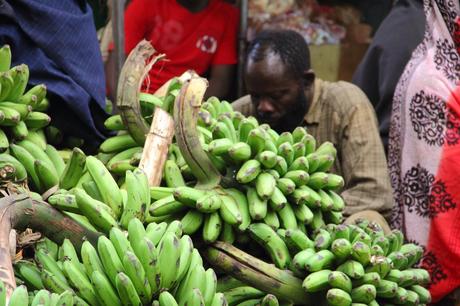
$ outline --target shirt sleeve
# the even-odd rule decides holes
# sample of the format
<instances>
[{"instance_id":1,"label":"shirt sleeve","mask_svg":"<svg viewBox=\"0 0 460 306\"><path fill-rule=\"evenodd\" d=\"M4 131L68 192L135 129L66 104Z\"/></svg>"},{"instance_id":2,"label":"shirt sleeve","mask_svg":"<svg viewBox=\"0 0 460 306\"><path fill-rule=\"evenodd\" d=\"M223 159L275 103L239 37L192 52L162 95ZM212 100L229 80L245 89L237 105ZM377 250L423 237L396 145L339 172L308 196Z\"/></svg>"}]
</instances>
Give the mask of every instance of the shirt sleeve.
<instances>
[{"instance_id":1,"label":"shirt sleeve","mask_svg":"<svg viewBox=\"0 0 460 306\"><path fill-rule=\"evenodd\" d=\"M229 65L237 63L237 42L239 23L239 11L235 8L231 6L228 23L222 38L218 45L215 56L214 56L212 61L212 65Z\"/></svg>"},{"instance_id":2,"label":"shirt sleeve","mask_svg":"<svg viewBox=\"0 0 460 306\"><path fill-rule=\"evenodd\" d=\"M348 112L343 121L343 133L341 141L341 163L342 171L345 182L344 190L341 194L345 201L346 205L345 214L350 215L357 212L365 210L374 210L380 212L388 219L390 215L393 204L393 197L386 160L382 143L380 139L374 110L366 97L359 89L355 88L348 91L348 97L342 97L342 99L348 98L359 102Z\"/></svg>"},{"instance_id":3,"label":"shirt sleeve","mask_svg":"<svg viewBox=\"0 0 460 306\"><path fill-rule=\"evenodd\" d=\"M141 40L145 38L148 30L148 25L149 15L146 13L153 9L152 3L148 9L146 0L133 0L128 6L125 12L124 19L125 17L125 51L127 55Z\"/></svg>"}]
</instances>

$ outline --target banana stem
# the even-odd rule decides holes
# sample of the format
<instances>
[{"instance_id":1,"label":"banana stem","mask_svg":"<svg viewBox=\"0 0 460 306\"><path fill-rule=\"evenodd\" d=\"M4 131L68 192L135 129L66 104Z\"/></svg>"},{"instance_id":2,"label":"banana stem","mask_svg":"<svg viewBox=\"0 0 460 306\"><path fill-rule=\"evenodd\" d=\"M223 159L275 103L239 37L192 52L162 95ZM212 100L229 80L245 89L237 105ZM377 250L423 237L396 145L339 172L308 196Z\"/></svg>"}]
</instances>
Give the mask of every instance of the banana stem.
<instances>
[{"instance_id":1,"label":"banana stem","mask_svg":"<svg viewBox=\"0 0 460 306\"><path fill-rule=\"evenodd\" d=\"M10 243L9 238L11 229L24 230L28 228L41 232L47 237L60 244L66 238L70 239L78 250L85 239L95 245L101 233L91 231L80 224L74 221L44 202L33 200L26 194L17 194L0 199L0 281L4 282L7 293L7 301L16 286L13 268L9 250Z\"/></svg>"},{"instance_id":2,"label":"banana stem","mask_svg":"<svg viewBox=\"0 0 460 306\"><path fill-rule=\"evenodd\" d=\"M207 82L204 78L194 77L183 84L179 94L176 99L174 107L174 114L175 136L180 150L187 164L198 181L196 187L202 189L211 189L219 185L222 176L214 166L201 145L199 140L197 128L197 119L201 104L207 86Z\"/></svg>"},{"instance_id":3,"label":"banana stem","mask_svg":"<svg viewBox=\"0 0 460 306\"><path fill-rule=\"evenodd\" d=\"M312 295L308 294L302 287L302 280L295 277L286 271L278 269L273 265L268 264L224 242L216 242L204 251L204 256L209 264L218 270L230 275L241 281L258 289L275 295L279 298L296 304L307 305L316 305Z\"/></svg>"},{"instance_id":4,"label":"banana stem","mask_svg":"<svg viewBox=\"0 0 460 306\"><path fill-rule=\"evenodd\" d=\"M155 57L149 62L150 57L154 54L155 50L151 44L144 39L132 50L122 68L118 82L117 97L117 106L120 111L123 122L133 138L139 145L143 146L149 129L148 125L143 118L140 110L139 99L140 88L145 77L153 65L158 61L165 57L163 53Z\"/></svg>"}]
</instances>

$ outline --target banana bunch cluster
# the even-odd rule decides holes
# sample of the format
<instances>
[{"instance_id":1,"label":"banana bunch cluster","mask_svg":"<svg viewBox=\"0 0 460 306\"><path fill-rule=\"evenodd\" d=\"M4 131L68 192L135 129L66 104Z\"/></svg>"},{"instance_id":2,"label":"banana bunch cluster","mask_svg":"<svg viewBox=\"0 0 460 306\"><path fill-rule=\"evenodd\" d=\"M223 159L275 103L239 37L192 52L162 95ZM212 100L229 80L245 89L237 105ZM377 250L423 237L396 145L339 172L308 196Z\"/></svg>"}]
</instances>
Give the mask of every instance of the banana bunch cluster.
<instances>
[{"instance_id":1,"label":"banana bunch cluster","mask_svg":"<svg viewBox=\"0 0 460 306\"><path fill-rule=\"evenodd\" d=\"M37 290L48 290L57 294L69 292L75 295L87 305L95 306L100 305L150 305L154 303L161 305L227 305L222 294L216 293L217 279L213 269L204 270L202 257L195 248L189 236L183 235L180 222L176 221L169 224L163 223L150 223L146 229L139 219L134 218L129 223L127 233L117 228L112 228L108 236L100 236L96 248L85 240L79 253L67 238L60 247L53 247L49 241L41 247L36 247L35 262L20 260L15 265L16 276L30 288Z\"/></svg>"},{"instance_id":2,"label":"banana bunch cluster","mask_svg":"<svg viewBox=\"0 0 460 306\"><path fill-rule=\"evenodd\" d=\"M26 286L22 285L16 287L12 294L8 303L6 301L6 292L5 288L4 283L0 281L0 287L1 291L0 296L0 306L4 306L8 305L13 306L29 306L27 305L38 306L40 305L45 306L61 306L68 305L83 306L88 305L87 303L72 292L67 290L59 294L51 292L45 289L37 290L30 292Z\"/></svg>"},{"instance_id":3,"label":"banana bunch cluster","mask_svg":"<svg viewBox=\"0 0 460 306\"><path fill-rule=\"evenodd\" d=\"M344 181L340 176L327 172L333 164L337 152L331 142L326 142L317 147L314 138L303 128L299 127L292 132L286 132L279 135L266 124L260 125L254 117L244 117L241 113L233 111L232 106L227 102L211 98L203 104L199 113L198 128L201 145L207 152L210 159L224 178L220 186L211 190L202 190L190 187L196 180L176 143L171 145L164 169L164 183L162 187L152 187L151 192L153 201L150 207L150 215L157 220L180 218L184 226L184 232L191 235L201 230L204 241L210 243L218 239L232 244L236 239L247 240L245 234L252 223L264 223L275 229L299 229L305 233L319 228L328 223L338 224L342 221L343 199L335 192L343 187Z\"/></svg>"},{"instance_id":4,"label":"banana bunch cluster","mask_svg":"<svg viewBox=\"0 0 460 306\"><path fill-rule=\"evenodd\" d=\"M0 48L0 152L6 151L9 147L10 140L22 140L31 137L33 138L36 131L43 128L49 124L51 120L49 116L45 113L49 105L46 95L47 90L44 84L37 85L31 88L26 91L29 79L29 71L28 66L24 64L11 67L11 51L8 44Z\"/></svg>"},{"instance_id":5,"label":"banana bunch cluster","mask_svg":"<svg viewBox=\"0 0 460 306\"><path fill-rule=\"evenodd\" d=\"M130 220L134 218L145 221L146 212L150 205L150 192L147 177L143 171L137 168L125 171L124 182L120 189L114 178L103 163L94 156L86 156L79 148L74 148L58 182L60 190L48 198L48 202L60 210L65 212L71 217L91 228L107 234L113 226L127 228Z\"/></svg>"},{"instance_id":6,"label":"banana bunch cluster","mask_svg":"<svg viewBox=\"0 0 460 306\"><path fill-rule=\"evenodd\" d=\"M294 255L288 266L298 277L304 277L303 287L308 293L321 292L326 298L329 305L335 306L358 305L379 305L386 304L409 305L424 305L430 303L431 298L428 290L422 287L430 282L429 274L426 270L413 267L423 255L423 248L414 244L404 244L402 232L394 230L388 235L384 235L383 231L377 224L362 220L355 225L329 225L316 231L312 240L297 230L278 231L279 238L277 242L278 248L284 241L283 251L287 258L289 252ZM267 248L274 243L267 243Z\"/></svg>"}]
</instances>

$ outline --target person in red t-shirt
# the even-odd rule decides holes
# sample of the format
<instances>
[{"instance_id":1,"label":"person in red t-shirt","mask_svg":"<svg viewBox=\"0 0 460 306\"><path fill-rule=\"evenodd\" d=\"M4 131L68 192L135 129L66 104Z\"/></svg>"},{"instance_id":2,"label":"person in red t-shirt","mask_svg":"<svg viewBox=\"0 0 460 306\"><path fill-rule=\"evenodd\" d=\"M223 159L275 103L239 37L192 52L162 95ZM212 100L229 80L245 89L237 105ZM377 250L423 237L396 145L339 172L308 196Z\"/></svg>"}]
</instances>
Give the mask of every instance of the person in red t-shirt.
<instances>
[{"instance_id":1,"label":"person in red t-shirt","mask_svg":"<svg viewBox=\"0 0 460 306\"><path fill-rule=\"evenodd\" d=\"M214 95L220 97L224 97L228 94L235 65L237 61L237 38L239 15L237 8L221 0L133 0L128 6L125 13L125 50L127 55L143 38L150 41L158 53L166 53L167 60L156 64L149 74L149 80L145 82L147 92L153 92L172 77L178 76L189 69L195 70L199 75L206 76L209 81L207 96Z\"/></svg>"}]
</instances>

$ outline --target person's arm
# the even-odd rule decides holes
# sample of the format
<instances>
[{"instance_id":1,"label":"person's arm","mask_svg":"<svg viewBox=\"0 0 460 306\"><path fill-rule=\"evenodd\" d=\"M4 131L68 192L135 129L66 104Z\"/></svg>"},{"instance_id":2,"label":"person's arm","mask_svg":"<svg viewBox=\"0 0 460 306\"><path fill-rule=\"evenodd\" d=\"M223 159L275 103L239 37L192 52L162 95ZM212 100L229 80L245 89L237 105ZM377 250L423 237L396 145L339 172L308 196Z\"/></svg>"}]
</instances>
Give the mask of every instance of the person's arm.
<instances>
[{"instance_id":1,"label":"person's arm","mask_svg":"<svg viewBox=\"0 0 460 306\"><path fill-rule=\"evenodd\" d=\"M209 87L206 93L206 97L214 96L223 98L228 95L232 81L232 78L234 74L234 65L215 65L211 67L209 82Z\"/></svg>"},{"instance_id":2,"label":"person's arm","mask_svg":"<svg viewBox=\"0 0 460 306\"><path fill-rule=\"evenodd\" d=\"M343 131L340 154L342 171L345 182L345 187L341 194L345 201L346 205L345 213L348 215L364 210L374 210L379 212L388 218L391 212L393 201L393 197L386 160L382 144L379 135L375 113L366 96L357 88L342 96L343 99L351 99L363 101L353 108L343 120Z\"/></svg>"}]
</instances>

